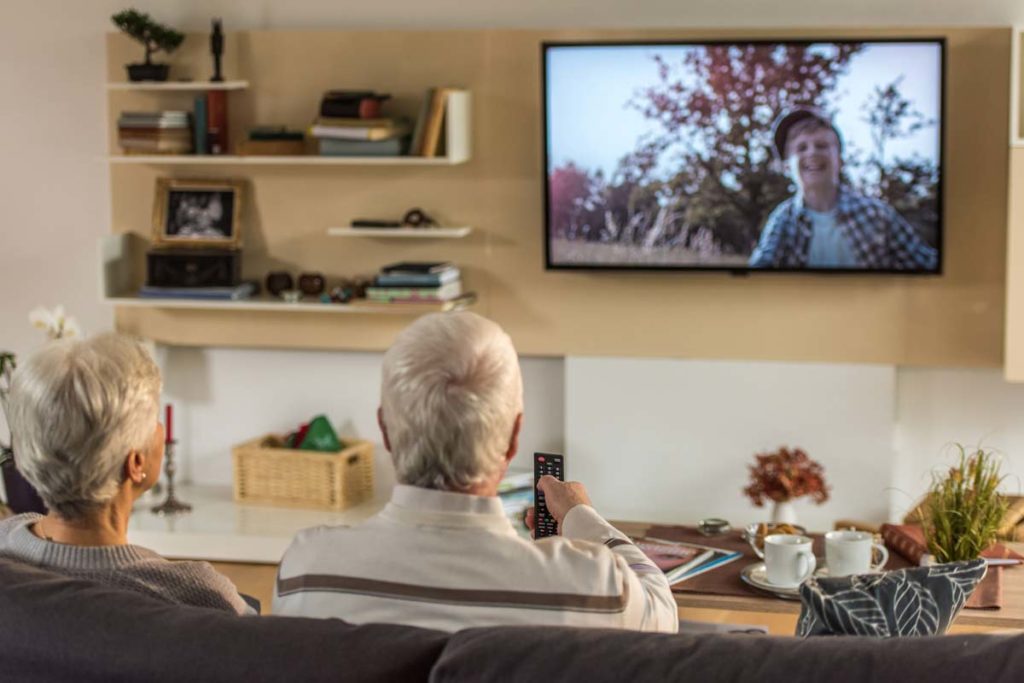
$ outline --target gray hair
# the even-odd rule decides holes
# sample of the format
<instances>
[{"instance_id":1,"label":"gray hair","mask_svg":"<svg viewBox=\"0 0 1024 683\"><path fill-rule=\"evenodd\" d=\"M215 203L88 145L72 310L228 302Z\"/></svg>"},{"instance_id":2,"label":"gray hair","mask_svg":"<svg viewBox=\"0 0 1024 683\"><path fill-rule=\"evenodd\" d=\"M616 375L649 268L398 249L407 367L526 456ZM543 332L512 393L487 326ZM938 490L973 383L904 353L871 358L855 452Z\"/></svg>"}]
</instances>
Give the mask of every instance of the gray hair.
<instances>
[{"instance_id":1,"label":"gray hair","mask_svg":"<svg viewBox=\"0 0 1024 683\"><path fill-rule=\"evenodd\" d=\"M401 333L385 355L382 374L381 407L399 483L458 492L493 476L504 462L516 417L523 411L522 380L517 354L508 335L495 323L471 312L435 313L421 317Z\"/></svg>"},{"instance_id":2,"label":"gray hair","mask_svg":"<svg viewBox=\"0 0 1024 683\"><path fill-rule=\"evenodd\" d=\"M76 518L114 498L123 479L123 466L129 452L146 448L158 418L161 383L160 373L148 350L137 339L115 334L105 334L86 340L66 339L50 343L19 366L14 375L8 406L16 467L36 489L47 506L65 518Z\"/></svg>"}]
</instances>

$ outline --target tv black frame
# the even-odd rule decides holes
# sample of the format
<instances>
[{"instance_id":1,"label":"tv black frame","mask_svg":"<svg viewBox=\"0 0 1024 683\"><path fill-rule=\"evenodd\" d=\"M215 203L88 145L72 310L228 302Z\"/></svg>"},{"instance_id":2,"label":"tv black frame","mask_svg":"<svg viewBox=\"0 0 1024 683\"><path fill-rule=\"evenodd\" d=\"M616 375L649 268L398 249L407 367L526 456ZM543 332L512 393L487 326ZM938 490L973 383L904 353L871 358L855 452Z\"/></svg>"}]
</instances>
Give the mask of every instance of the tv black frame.
<instances>
[{"instance_id":1,"label":"tv black frame","mask_svg":"<svg viewBox=\"0 0 1024 683\"><path fill-rule=\"evenodd\" d=\"M887 37L804 38L680 40L542 41L540 45L541 57L540 64L542 136L542 162L544 254L546 271L681 272L723 272L739 275L767 273L792 273L848 275L853 274L915 276L931 277L943 275L945 251L944 241L946 212L944 187L946 168L947 64L947 38L943 36ZM547 80L548 52L549 48L568 47L703 46L710 45L774 45L783 44L810 45L823 43L839 44L858 43L921 43L938 44L940 52L939 150L937 196L939 211L937 230L937 266L933 271L917 270L866 268L757 268L730 266L696 265L647 265L639 266L592 264L553 264L551 260L550 227L550 185L548 172L549 158L548 85Z\"/></svg>"}]
</instances>

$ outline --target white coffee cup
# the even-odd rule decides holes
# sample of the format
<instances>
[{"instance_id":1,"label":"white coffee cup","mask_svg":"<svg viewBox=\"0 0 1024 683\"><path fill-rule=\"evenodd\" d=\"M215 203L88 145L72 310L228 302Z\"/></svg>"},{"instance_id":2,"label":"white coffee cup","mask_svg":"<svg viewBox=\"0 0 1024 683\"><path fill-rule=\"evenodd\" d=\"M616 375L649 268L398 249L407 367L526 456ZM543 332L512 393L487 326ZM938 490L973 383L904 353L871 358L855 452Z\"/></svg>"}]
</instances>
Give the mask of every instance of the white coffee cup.
<instances>
[{"instance_id":1,"label":"white coffee cup","mask_svg":"<svg viewBox=\"0 0 1024 683\"><path fill-rule=\"evenodd\" d=\"M873 535L867 532L852 530L830 531L825 534L826 565L830 576L844 576L880 570L887 563L889 555L887 549L882 545L874 543ZM877 563L872 564L872 554L877 549L880 557Z\"/></svg>"},{"instance_id":2,"label":"white coffee cup","mask_svg":"<svg viewBox=\"0 0 1024 683\"><path fill-rule=\"evenodd\" d=\"M776 534L764 538L764 555L768 582L780 587L795 587L811 576L816 567L816 559L813 553L811 539L805 536L786 534Z\"/></svg>"}]
</instances>

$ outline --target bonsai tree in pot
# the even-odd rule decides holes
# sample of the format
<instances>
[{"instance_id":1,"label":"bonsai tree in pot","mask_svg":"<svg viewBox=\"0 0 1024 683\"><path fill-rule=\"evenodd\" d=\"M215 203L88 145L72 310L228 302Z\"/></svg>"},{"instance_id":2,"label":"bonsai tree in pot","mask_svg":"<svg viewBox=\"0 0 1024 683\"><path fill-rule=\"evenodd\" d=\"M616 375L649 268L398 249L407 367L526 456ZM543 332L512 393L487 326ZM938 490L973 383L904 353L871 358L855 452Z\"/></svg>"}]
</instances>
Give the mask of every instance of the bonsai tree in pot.
<instances>
[{"instance_id":1,"label":"bonsai tree in pot","mask_svg":"<svg viewBox=\"0 0 1024 683\"><path fill-rule=\"evenodd\" d=\"M141 64L126 64L129 81L167 81L169 69L167 64L152 63L152 54L161 50L169 54L179 47L184 39L184 34L154 21L148 14L129 8L112 16L112 21L119 29L144 46L145 50L145 62Z\"/></svg>"},{"instance_id":2,"label":"bonsai tree in pot","mask_svg":"<svg viewBox=\"0 0 1024 683\"><path fill-rule=\"evenodd\" d=\"M998 488L1003 479L1000 473L1000 464L995 454L978 447L971 455L958 443L959 463L944 476L936 477L924 505L923 528L928 549L935 561L941 563L975 559L995 541L1008 504L1005 498L998 494Z\"/></svg>"}]
</instances>

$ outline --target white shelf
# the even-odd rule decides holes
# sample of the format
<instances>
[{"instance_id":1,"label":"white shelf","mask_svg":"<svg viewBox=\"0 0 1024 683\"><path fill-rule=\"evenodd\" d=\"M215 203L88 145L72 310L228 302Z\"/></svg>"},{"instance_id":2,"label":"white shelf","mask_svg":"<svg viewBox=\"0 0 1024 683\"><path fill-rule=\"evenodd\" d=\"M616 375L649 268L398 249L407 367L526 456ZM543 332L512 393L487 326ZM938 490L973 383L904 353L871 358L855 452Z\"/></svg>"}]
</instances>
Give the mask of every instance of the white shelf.
<instances>
[{"instance_id":1,"label":"white shelf","mask_svg":"<svg viewBox=\"0 0 1024 683\"><path fill-rule=\"evenodd\" d=\"M243 90L249 88L249 82L245 80L234 80L232 81L213 82L191 81L147 82L107 82L107 89L113 91L198 91L221 90Z\"/></svg>"},{"instance_id":2,"label":"white shelf","mask_svg":"<svg viewBox=\"0 0 1024 683\"><path fill-rule=\"evenodd\" d=\"M349 227L328 227L327 236L338 237L402 238L428 239L443 238L451 239L465 237L472 232L472 227L454 227L420 228L405 227L397 228L371 228Z\"/></svg>"},{"instance_id":3,"label":"white shelf","mask_svg":"<svg viewBox=\"0 0 1024 683\"><path fill-rule=\"evenodd\" d=\"M431 158L410 156L390 157L344 157L311 155L301 156L247 156L225 155L113 155L106 158L112 164L169 165L176 166L365 166L369 165L388 166L443 166L463 163L469 159L448 156Z\"/></svg>"},{"instance_id":4,"label":"white shelf","mask_svg":"<svg viewBox=\"0 0 1024 683\"><path fill-rule=\"evenodd\" d=\"M472 300L456 300L447 302L443 305L430 303L418 304L389 304L363 303L343 304L314 301L291 303L266 297L235 301L221 300L144 298L124 295L104 297L103 301L110 305L159 309L254 311L260 312L295 313L401 315L405 316L465 308L472 304Z\"/></svg>"}]
</instances>

